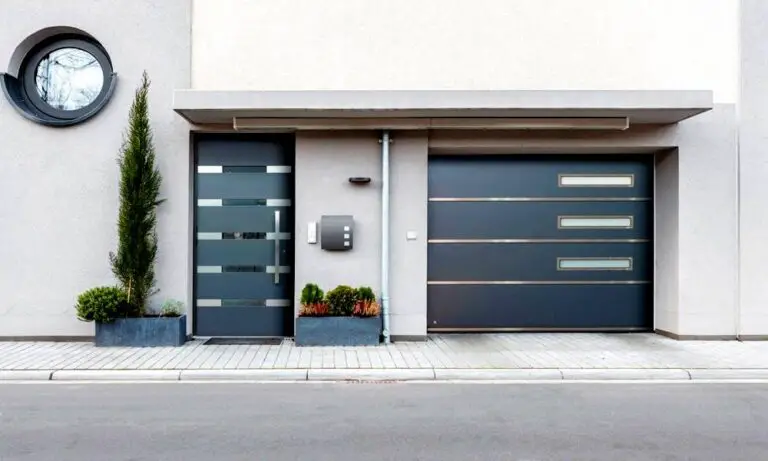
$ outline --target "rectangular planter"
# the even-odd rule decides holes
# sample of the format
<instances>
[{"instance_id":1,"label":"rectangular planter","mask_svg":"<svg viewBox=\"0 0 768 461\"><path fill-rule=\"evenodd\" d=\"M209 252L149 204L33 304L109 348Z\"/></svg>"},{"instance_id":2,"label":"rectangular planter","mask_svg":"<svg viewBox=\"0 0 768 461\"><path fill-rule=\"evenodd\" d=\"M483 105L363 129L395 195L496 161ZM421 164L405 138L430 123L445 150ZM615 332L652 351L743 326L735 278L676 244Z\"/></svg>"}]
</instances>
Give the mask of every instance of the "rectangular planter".
<instances>
[{"instance_id":1,"label":"rectangular planter","mask_svg":"<svg viewBox=\"0 0 768 461\"><path fill-rule=\"evenodd\" d=\"M379 345L382 326L381 317L370 317L366 318L356 317L298 317L296 323L295 345L300 346L354 346Z\"/></svg>"},{"instance_id":2,"label":"rectangular planter","mask_svg":"<svg viewBox=\"0 0 768 461\"><path fill-rule=\"evenodd\" d=\"M186 327L187 319L185 314L179 317L153 317L131 318L121 318L112 323L96 323L95 346L100 347L146 347L181 346L185 343L187 336Z\"/></svg>"}]
</instances>

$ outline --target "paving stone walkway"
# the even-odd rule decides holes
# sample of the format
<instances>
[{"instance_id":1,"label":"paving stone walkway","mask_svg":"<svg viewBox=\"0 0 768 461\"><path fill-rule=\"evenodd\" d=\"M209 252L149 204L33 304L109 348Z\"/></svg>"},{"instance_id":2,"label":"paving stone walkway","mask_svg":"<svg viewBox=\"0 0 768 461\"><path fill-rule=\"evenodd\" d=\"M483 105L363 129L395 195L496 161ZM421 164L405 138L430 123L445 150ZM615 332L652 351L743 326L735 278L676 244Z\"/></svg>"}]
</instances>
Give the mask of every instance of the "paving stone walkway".
<instances>
[{"instance_id":1,"label":"paving stone walkway","mask_svg":"<svg viewBox=\"0 0 768 461\"><path fill-rule=\"evenodd\" d=\"M430 336L426 342L401 342L373 347L296 347L291 339L283 340L280 345L205 345L203 340L194 340L179 348L96 348L90 342L0 342L0 371L19 370L205 370L258 369L564 369L768 369L768 342L709 341L705 342L676 341L654 334L467 334Z\"/></svg>"}]
</instances>

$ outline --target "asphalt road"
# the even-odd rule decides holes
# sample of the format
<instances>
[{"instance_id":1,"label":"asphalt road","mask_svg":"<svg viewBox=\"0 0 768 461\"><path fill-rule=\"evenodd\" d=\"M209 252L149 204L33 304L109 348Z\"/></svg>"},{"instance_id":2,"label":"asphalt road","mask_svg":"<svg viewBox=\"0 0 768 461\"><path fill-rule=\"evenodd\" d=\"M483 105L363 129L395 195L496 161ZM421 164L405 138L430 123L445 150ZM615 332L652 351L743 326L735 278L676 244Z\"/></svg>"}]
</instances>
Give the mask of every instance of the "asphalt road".
<instances>
[{"instance_id":1,"label":"asphalt road","mask_svg":"<svg viewBox=\"0 0 768 461\"><path fill-rule=\"evenodd\" d=\"M768 459L768 385L656 384L521 384L282 384L46 384L0 384L0 461L14 461L225 460L271 461L276 460L378 460L503 461L584 460L710 460L727 461Z\"/></svg>"}]
</instances>

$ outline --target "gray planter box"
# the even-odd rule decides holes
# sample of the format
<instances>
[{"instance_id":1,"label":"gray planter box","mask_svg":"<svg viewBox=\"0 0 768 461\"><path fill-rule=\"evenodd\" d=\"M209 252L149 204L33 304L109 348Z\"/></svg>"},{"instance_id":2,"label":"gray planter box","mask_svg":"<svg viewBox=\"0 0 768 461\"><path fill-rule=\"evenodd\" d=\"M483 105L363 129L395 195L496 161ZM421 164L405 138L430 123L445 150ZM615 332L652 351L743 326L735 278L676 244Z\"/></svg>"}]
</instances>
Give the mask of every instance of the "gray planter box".
<instances>
[{"instance_id":1,"label":"gray planter box","mask_svg":"<svg viewBox=\"0 0 768 461\"><path fill-rule=\"evenodd\" d=\"M381 317L370 317L366 318L356 317L298 317L296 323L295 345L300 346L352 346L379 345L382 326Z\"/></svg>"},{"instance_id":2,"label":"gray planter box","mask_svg":"<svg viewBox=\"0 0 768 461\"><path fill-rule=\"evenodd\" d=\"M185 314L179 317L153 317L131 318L121 318L112 323L96 323L95 346L100 347L145 347L182 346L187 339L186 327L187 319Z\"/></svg>"}]
</instances>

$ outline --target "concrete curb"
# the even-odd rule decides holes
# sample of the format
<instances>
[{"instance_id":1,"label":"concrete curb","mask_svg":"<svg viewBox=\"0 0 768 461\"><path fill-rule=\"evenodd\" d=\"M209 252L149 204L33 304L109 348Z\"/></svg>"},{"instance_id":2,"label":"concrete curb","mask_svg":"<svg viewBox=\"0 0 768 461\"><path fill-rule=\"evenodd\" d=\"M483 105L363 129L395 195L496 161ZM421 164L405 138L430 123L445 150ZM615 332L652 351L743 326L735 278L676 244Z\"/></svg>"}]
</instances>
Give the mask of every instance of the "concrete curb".
<instances>
[{"instance_id":1,"label":"concrete curb","mask_svg":"<svg viewBox=\"0 0 768 461\"><path fill-rule=\"evenodd\" d=\"M435 380L435 370L431 368L424 368L422 369L309 369L307 375L308 381L401 381L424 380Z\"/></svg>"},{"instance_id":2,"label":"concrete curb","mask_svg":"<svg viewBox=\"0 0 768 461\"><path fill-rule=\"evenodd\" d=\"M768 369L690 369L686 371L690 374L692 380L768 380Z\"/></svg>"},{"instance_id":3,"label":"concrete curb","mask_svg":"<svg viewBox=\"0 0 768 461\"><path fill-rule=\"evenodd\" d=\"M690 380L691 376L686 370L680 369L561 369L562 376L564 380Z\"/></svg>"},{"instance_id":4,"label":"concrete curb","mask_svg":"<svg viewBox=\"0 0 768 461\"><path fill-rule=\"evenodd\" d=\"M56 381L178 381L180 376L180 370L60 370L52 373L51 380Z\"/></svg>"},{"instance_id":5,"label":"concrete curb","mask_svg":"<svg viewBox=\"0 0 768 461\"><path fill-rule=\"evenodd\" d=\"M275 381L356 382L393 382L416 381L450 382L465 381L561 381L566 382L589 381L746 381L755 380L768 381L768 369L445 369L441 368L395 369L316 369L297 368L293 369L256 369L180 370L0 370L0 382L41 381L188 381L253 381L271 382Z\"/></svg>"},{"instance_id":6,"label":"concrete curb","mask_svg":"<svg viewBox=\"0 0 768 461\"><path fill-rule=\"evenodd\" d=\"M53 372L52 370L10 370L8 371L0 371L0 382L5 381L49 381Z\"/></svg>"},{"instance_id":7,"label":"concrete curb","mask_svg":"<svg viewBox=\"0 0 768 461\"><path fill-rule=\"evenodd\" d=\"M513 381L520 380L562 380L562 375L559 369L555 369L435 369L435 379L439 381L472 380L509 380Z\"/></svg>"},{"instance_id":8,"label":"concrete curb","mask_svg":"<svg viewBox=\"0 0 768 461\"><path fill-rule=\"evenodd\" d=\"M179 379L182 381L214 381L221 380L225 381L229 380L236 381L240 380L255 381L307 381L308 369L254 369L250 370L242 369L229 369L227 370L182 370Z\"/></svg>"}]
</instances>

